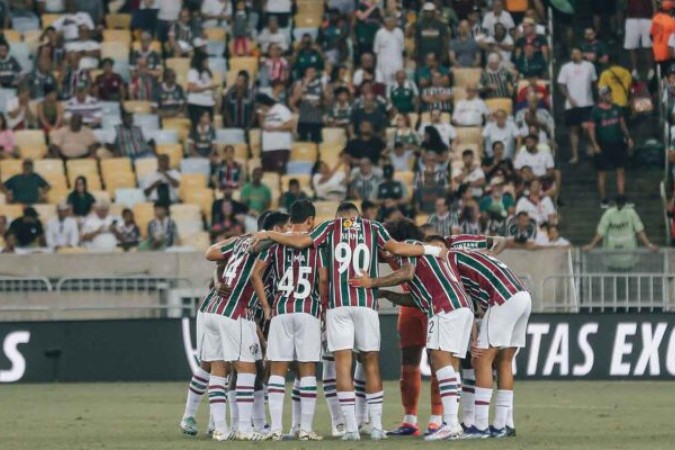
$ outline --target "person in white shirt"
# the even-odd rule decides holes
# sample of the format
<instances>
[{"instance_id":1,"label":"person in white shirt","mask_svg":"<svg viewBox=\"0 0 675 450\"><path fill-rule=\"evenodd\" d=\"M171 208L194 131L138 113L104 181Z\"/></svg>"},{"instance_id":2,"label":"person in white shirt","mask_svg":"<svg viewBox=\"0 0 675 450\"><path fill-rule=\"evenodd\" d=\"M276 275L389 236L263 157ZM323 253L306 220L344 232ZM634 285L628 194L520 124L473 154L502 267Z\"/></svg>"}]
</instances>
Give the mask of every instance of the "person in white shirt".
<instances>
[{"instance_id":1,"label":"person in white shirt","mask_svg":"<svg viewBox=\"0 0 675 450\"><path fill-rule=\"evenodd\" d=\"M375 36L373 47L373 51L377 57L377 69L383 78L381 81L386 84L392 84L395 80L396 71L403 69L404 35L401 29L396 27L396 18L389 14L384 21L384 27L380 28Z\"/></svg>"},{"instance_id":2,"label":"person in white shirt","mask_svg":"<svg viewBox=\"0 0 675 450\"><path fill-rule=\"evenodd\" d=\"M424 137L424 131L427 126L433 126L439 133L444 144L446 144L450 150L457 138L457 130L449 123L442 121L442 112L438 109L433 109L430 113L430 122L422 122L418 130L421 141Z\"/></svg>"},{"instance_id":3,"label":"person in white shirt","mask_svg":"<svg viewBox=\"0 0 675 450\"><path fill-rule=\"evenodd\" d=\"M273 16L268 19L268 26L262 30L262 31L258 36L257 40L263 53L267 54L269 47L273 44L277 44L284 54L289 50L289 37L287 32L279 29L277 17Z\"/></svg>"},{"instance_id":4,"label":"person in white shirt","mask_svg":"<svg viewBox=\"0 0 675 450\"><path fill-rule=\"evenodd\" d=\"M495 120L488 123L483 130L482 135L485 146L485 152L488 156L492 156L492 147L494 142L501 141L505 147L505 158L513 159L515 153L515 149L520 148L520 144L522 139L521 132L510 117L508 117L506 111L499 110L494 113Z\"/></svg>"},{"instance_id":5,"label":"person in white shirt","mask_svg":"<svg viewBox=\"0 0 675 450\"><path fill-rule=\"evenodd\" d=\"M213 121L215 101L215 91L219 86L213 82L213 77L208 65L208 59L207 55L201 52L195 52L191 62L191 67L187 75L187 101L188 113L192 126L196 127L203 113L207 111Z\"/></svg>"},{"instance_id":6,"label":"person in white shirt","mask_svg":"<svg viewBox=\"0 0 675 450\"><path fill-rule=\"evenodd\" d=\"M158 25L158 39L162 42L167 42L169 28L173 22L177 21L181 10L183 6L183 0L155 0L155 6L158 11L157 15Z\"/></svg>"},{"instance_id":7,"label":"person in white shirt","mask_svg":"<svg viewBox=\"0 0 675 450\"><path fill-rule=\"evenodd\" d=\"M265 94L258 94L256 98L256 102L259 106L260 122L262 125L261 146L262 154L262 168L265 172L269 171L284 174L286 170L287 165L293 140L293 134L296 124L291 111L284 104L277 101Z\"/></svg>"},{"instance_id":8,"label":"person in white shirt","mask_svg":"<svg viewBox=\"0 0 675 450\"><path fill-rule=\"evenodd\" d=\"M289 20L291 15L292 9L292 0L267 0L265 3L264 12L269 16L274 16L276 17L281 28L287 28L289 25Z\"/></svg>"},{"instance_id":9,"label":"person in white shirt","mask_svg":"<svg viewBox=\"0 0 675 450\"><path fill-rule=\"evenodd\" d=\"M561 236L559 232L558 226L553 224L547 224L545 228L547 233L539 232L535 239L535 244L541 247L554 247L560 249L567 249L572 247L570 241Z\"/></svg>"},{"instance_id":10,"label":"person in white shirt","mask_svg":"<svg viewBox=\"0 0 675 450\"><path fill-rule=\"evenodd\" d=\"M337 162L332 168L326 163L322 161L318 162L315 168L312 178L312 183L317 199L331 201L341 201L345 199L347 192L347 187L349 183L350 165L349 157L343 159Z\"/></svg>"},{"instance_id":11,"label":"person in white shirt","mask_svg":"<svg viewBox=\"0 0 675 450\"><path fill-rule=\"evenodd\" d=\"M160 200L175 202L178 200L178 191L181 176L177 169L170 169L170 161L168 155L162 154L157 157L158 164L158 168L156 172L148 175L142 182L142 187L146 196L148 201L153 202ZM168 199L166 198L161 199L160 196L168 195Z\"/></svg>"},{"instance_id":12,"label":"person in white shirt","mask_svg":"<svg viewBox=\"0 0 675 450\"><path fill-rule=\"evenodd\" d=\"M40 13L47 13L51 14L58 13L63 13L65 10L65 0L38 0L38 6Z\"/></svg>"},{"instance_id":13,"label":"person in white shirt","mask_svg":"<svg viewBox=\"0 0 675 450\"><path fill-rule=\"evenodd\" d=\"M95 251L110 251L116 248L118 243L115 231L117 221L110 214L109 208L110 206L107 201L98 201L94 206L94 212L89 215L84 221L81 232L81 241L87 249Z\"/></svg>"},{"instance_id":14,"label":"person in white shirt","mask_svg":"<svg viewBox=\"0 0 675 450\"><path fill-rule=\"evenodd\" d=\"M535 221L540 226L545 223L553 224L557 223L557 213L554 205L550 197L546 196L542 193L542 186L540 180L536 178L531 180L528 190L528 195L520 198L516 205L516 214L522 211L527 212L528 216Z\"/></svg>"},{"instance_id":15,"label":"person in white shirt","mask_svg":"<svg viewBox=\"0 0 675 450\"><path fill-rule=\"evenodd\" d=\"M519 151L514 162L514 168L521 172L524 167L529 167L532 171L533 175L543 182L546 194L554 197L559 193L561 181L561 176L560 171L556 170L553 158L550 151L542 151L541 147L538 143L538 136L531 134L525 137L525 147Z\"/></svg>"},{"instance_id":16,"label":"person in white shirt","mask_svg":"<svg viewBox=\"0 0 675 450\"><path fill-rule=\"evenodd\" d=\"M494 36L494 28L495 24L499 23L503 25L509 34L514 27L515 29L515 24L513 19L509 12L505 10L503 0L494 0L492 10L485 14L482 24L482 28L486 31L489 36Z\"/></svg>"},{"instance_id":17,"label":"person in white shirt","mask_svg":"<svg viewBox=\"0 0 675 450\"><path fill-rule=\"evenodd\" d=\"M203 21L202 24L203 28L208 28L221 27L225 29L229 29L229 21L232 15L232 2L229 0L204 0L201 7L201 13Z\"/></svg>"},{"instance_id":18,"label":"person in white shirt","mask_svg":"<svg viewBox=\"0 0 675 450\"><path fill-rule=\"evenodd\" d=\"M70 216L71 208L68 203L64 202L57 204L57 216L50 219L47 224L46 237L47 247L53 250L64 247L77 247L79 243L79 234L78 225L76 219Z\"/></svg>"},{"instance_id":19,"label":"person in white shirt","mask_svg":"<svg viewBox=\"0 0 675 450\"><path fill-rule=\"evenodd\" d=\"M593 84L598 78L593 64L583 59L581 48L573 48L571 56L572 60L561 67L557 80L559 87L566 99L565 106L565 124L569 128L572 157L569 164L578 164L579 145L581 126L589 120L593 105L593 95L592 90Z\"/></svg>"},{"instance_id":20,"label":"person in white shirt","mask_svg":"<svg viewBox=\"0 0 675 450\"><path fill-rule=\"evenodd\" d=\"M456 126L465 126L469 127L482 126L484 121L491 114L485 102L478 96L478 88L476 83L471 83L466 87L467 98L461 100L456 104L452 119L452 123Z\"/></svg>"},{"instance_id":21,"label":"person in white shirt","mask_svg":"<svg viewBox=\"0 0 675 450\"><path fill-rule=\"evenodd\" d=\"M90 37L90 30L87 24L79 25L79 34L78 39L69 42L65 44L65 48L66 52L78 52L81 56L78 69L83 70L97 69L99 66L99 59L101 55L101 44Z\"/></svg>"},{"instance_id":22,"label":"person in white shirt","mask_svg":"<svg viewBox=\"0 0 675 450\"><path fill-rule=\"evenodd\" d=\"M77 40L79 37L79 31L81 26L85 26L87 29L91 30L95 28L94 22L89 14L85 12L76 12L78 13L65 14L60 17L50 25L58 32L61 32L65 41L67 42Z\"/></svg>"},{"instance_id":23,"label":"person in white shirt","mask_svg":"<svg viewBox=\"0 0 675 450\"><path fill-rule=\"evenodd\" d=\"M485 173L483 171L478 165L474 164L474 154L472 150L464 150L462 153L463 166L454 168L452 174L452 179L455 186L455 191L461 184L468 184L474 198L480 198L483 194L483 188L486 183Z\"/></svg>"}]
</instances>

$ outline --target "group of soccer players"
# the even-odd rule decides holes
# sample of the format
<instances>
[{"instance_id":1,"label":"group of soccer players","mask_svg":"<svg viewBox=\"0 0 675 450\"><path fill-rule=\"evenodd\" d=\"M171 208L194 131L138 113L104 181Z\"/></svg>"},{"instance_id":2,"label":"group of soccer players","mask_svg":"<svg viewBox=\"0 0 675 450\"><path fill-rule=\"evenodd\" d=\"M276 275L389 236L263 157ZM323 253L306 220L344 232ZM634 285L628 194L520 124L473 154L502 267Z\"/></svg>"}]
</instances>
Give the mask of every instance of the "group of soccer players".
<instances>
[{"instance_id":1,"label":"group of soccer players","mask_svg":"<svg viewBox=\"0 0 675 450\"><path fill-rule=\"evenodd\" d=\"M323 389L331 414L332 434L344 440L359 440L362 432L377 441L393 435L420 435L416 414L420 384L419 361L424 348L428 350L434 377L432 418L425 434L427 440L466 439L514 436L512 362L518 348L523 346L532 301L525 287L507 266L493 256L504 244L483 236L428 236L412 222L404 219L385 224L363 219L353 203L340 204L335 219L317 224L313 203L302 199L291 206L290 215L277 211L261 216L259 233L235 237L210 247L205 257L217 264L209 292L200 305L197 320L197 348L201 365L191 378L185 410L180 426L185 434L197 435L196 412L203 395L208 392L211 422L208 429L214 440L284 440L282 418L288 370L295 374L292 393L293 411L290 437L308 441L323 439L312 429L317 397L316 365L323 360ZM403 355L401 390L405 413L403 424L387 434L382 424L383 390L379 368L380 328L377 306L380 296L402 307L398 325ZM495 368L498 386L493 424L488 424ZM388 262L393 269L389 275L379 276L379 262ZM401 285L403 293L378 289ZM270 425L266 420L265 404L269 409ZM462 405L462 420L458 417L460 398ZM225 420L228 403L231 421Z\"/></svg>"}]
</instances>

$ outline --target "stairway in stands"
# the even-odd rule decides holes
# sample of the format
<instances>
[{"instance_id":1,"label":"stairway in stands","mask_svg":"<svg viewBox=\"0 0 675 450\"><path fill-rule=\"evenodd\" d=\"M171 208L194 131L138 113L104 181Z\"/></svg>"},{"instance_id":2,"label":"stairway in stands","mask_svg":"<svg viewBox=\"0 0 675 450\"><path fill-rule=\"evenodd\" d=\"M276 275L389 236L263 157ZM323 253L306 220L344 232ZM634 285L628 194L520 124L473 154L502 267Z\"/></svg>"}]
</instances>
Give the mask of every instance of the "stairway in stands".
<instances>
[{"instance_id":1,"label":"stairway in stands","mask_svg":"<svg viewBox=\"0 0 675 450\"><path fill-rule=\"evenodd\" d=\"M600 199L597 193L596 176L590 156L585 156L584 139L580 148L581 162L574 167L567 163L571 156L567 131L564 125L563 110L564 100L555 88L555 103L556 137L559 151L555 162L562 171L563 180L562 199L565 204L558 209L561 216L561 234L576 245L582 245L591 240L603 211L600 207ZM646 231L652 242L658 245L665 245L665 225L663 219L663 212L659 190L659 184L663 177L663 169L641 167L639 156L633 155L626 170L626 193L645 225ZM657 116L632 121L629 125L637 149L642 147L648 139L662 140ZM577 2L580 8L576 15L577 24L575 36L583 36L583 28L592 23L589 7L585 2ZM628 68L627 55L622 49L622 42L608 41L611 53L618 56L620 61ZM558 47L556 51L556 66L553 74L557 77L560 66L569 60L566 50ZM615 179L614 173L608 173L607 191L611 200L616 196ZM556 36L562 36L561 30L556 30Z\"/></svg>"}]
</instances>

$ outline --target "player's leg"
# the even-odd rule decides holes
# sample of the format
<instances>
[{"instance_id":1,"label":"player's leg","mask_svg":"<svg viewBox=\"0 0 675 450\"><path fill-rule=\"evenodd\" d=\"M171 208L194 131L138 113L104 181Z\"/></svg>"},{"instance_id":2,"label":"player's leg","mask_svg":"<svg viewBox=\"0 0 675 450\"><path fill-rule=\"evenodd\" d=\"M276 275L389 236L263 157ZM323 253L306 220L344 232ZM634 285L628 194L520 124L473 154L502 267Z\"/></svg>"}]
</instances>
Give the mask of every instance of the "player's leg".
<instances>
[{"instance_id":1,"label":"player's leg","mask_svg":"<svg viewBox=\"0 0 675 450\"><path fill-rule=\"evenodd\" d=\"M254 395L253 420L254 430L258 432L264 432L266 427L265 404L265 385L264 381L265 377L265 365L262 359L258 359L256 362L256 377Z\"/></svg>"},{"instance_id":2,"label":"player's leg","mask_svg":"<svg viewBox=\"0 0 675 450\"><path fill-rule=\"evenodd\" d=\"M461 433L461 429L458 418L459 404L458 394L459 390L459 376L454 367L456 362L450 353L442 350L430 350L431 367L438 379L440 394L443 407L443 426L434 433L424 438L427 440L443 440L451 438L455 438Z\"/></svg>"},{"instance_id":3,"label":"player's leg","mask_svg":"<svg viewBox=\"0 0 675 450\"><path fill-rule=\"evenodd\" d=\"M300 380L298 376L297 366L293 362L293 366L294 380L292 386L291 398L292 402L292 406L291 427L289 433L289 435L296 438L300 428L301 411L300 388Z\"/></svg>"},{"instance_id":4,"label":"player's leg","mask_svg":"<svg viewBox=\"0 0 675 450\"><path fill-rule=\"evenodd\" d=\"M226 440L230 438L230 431L228 428L226 420L227 398L227 367L225 361L213 361L211 364L211 371L208 388L209 394L210 415L212 416L214 423L213 439L217 440Z\"/></svg>"},{"instance_id":5,"label":"player's leg","mask_svg":"<svg viewBox=\"0 0 675 450\"><path fill-rule=\"evenodd\" d=\"M336 370L333 355L327 349L327 342L322 356L322 380L325 399L330 413L333 437L341 437L345 431L344 419L337 396L336 385Z\"/></svg>"},{"instance_id":6,"label":"player's leg","mask_svg":"<svg viewBox=\"0 0 675 450\"><path fill-rule=\"evenodd\" d=\"M288 363L284 361L270 361L271 371L268 387L270 422L270 439L275 440L281 440L283 427L283 406L285 394L285 379L288 368Z\"/></svg>"},{"instance_id":7,"label":"player's leg","mask_svg":"<svg viewBox=\"0 0 675 450\"><path fill-rule=\"evenodd\" d=\"M316 365L321 357L321 320L311 315L302 313L293 315L295 340L294 338L295 353L297 361L297 373L300 380L301 421L298 439L317 441L324 439L313 431L313 423L316 407L317 392Z\"/></svg>"},{"instance_id":8,"label":"player's leg","mask_svg":"<svg viewBox=\"0 0 675 450\"><path fill-rule=\"evenodd\" d=\"M366 398L366 382L364 370L359 353L355 351L354 355L355 361L353 378L356 403L355 407L356 411L356 417L360 432L368 432L370 426L368 414L368 406Z\"/></svg>"},{"instance_id":9,"label":"player's leg","mask_svg":"<svg viewBox=\"0 0 675 450\"><path fill-rule=\"evenodd\" d=\"M495 399L495 406L494 419L492 425L492 435L506 435L506 424L509 413L513 408L513 393L514 381L512 368L513 360L517 350L516 348L507 348L499 351L495 362L497 372L498 388Z\"/></svg>"},{"instance_id":10,"label":"player's leg","mask_svg":"<svg viewBox=\"0 0 675 450\"><path fill-rule=\"evenodd\" d=\"M184 413L182 417L180 426L184 433L188 435L196 435L198 431L195 418L202 399L208 388L211 366L210 362L201 362L199 367L197 367L191 378L189 385Z\"/></svg>"},{"instance_id":11,"label":"player's leg","mask_svg":"<svg viewBox=\"0 0 675 450\"><path fill-rule=\"evenodd\" d=\"M230 419L230 429L232 433L236 433L238 429L238 422L239 418L237 405L236 398L236 391L237 373L232 364L230 364L230 368L229 373L230 373L229 380L227 396L227 400L229 409Z\"/></svg>"},{"instance_id":12,"label":"player's leg","mask_svg":"<svg viewBox=\"0 0 675 450\"><path fill-rule=\"evenodd\" d=\"M366 382L366 398L368 406L370 421L370 437L374 440L380 440L386 438L386 434L383 429L382 420L383 398L384 392L381 378L379 361L380 337L379 315L375 310L363 307L355 308L352 313L355 326L355 332L354 337L356 350L360 352L361 361L364 370Z\"/></svg>"},{"instance_id":13,"label":"player's leg","mask_svg":"<svg viewBox=\"0 0 675 450\"><path fill-rule=\"evenodd\" d=\"M472 364L471 354L461 361L461 368L462 390L460 399L462 408L462 425L464 429L468 429L475 424L475 371Z\"/></svg>"}]
</instances>

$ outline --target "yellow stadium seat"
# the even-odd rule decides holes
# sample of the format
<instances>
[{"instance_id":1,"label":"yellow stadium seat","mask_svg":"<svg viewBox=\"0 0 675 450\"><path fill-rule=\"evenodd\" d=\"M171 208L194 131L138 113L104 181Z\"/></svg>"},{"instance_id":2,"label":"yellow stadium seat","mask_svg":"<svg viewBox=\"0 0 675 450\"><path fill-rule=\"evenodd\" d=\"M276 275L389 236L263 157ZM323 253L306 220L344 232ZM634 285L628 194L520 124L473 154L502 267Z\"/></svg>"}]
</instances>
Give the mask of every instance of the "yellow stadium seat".
<instances>
[{"instance_id":1,"label":"yellow stadium seat","mask_svg":"<svg viewBox=\"0 0 675 450\"><path fill-rule=\"evenodd\" d=\"M279 206L279 199L281 195L281 191L278 189L271 189L271 195L272 195L271 199L270 208L273 209L277 209Z\"/></svg>"},{"instance_id":2,"label":"yellow stadium seat","mask_svg":"<svg viewBox=\"0 0 675 450\"><path fill-rule=\"evenodd\" d=\"M329 143L335 145L340 145L344 146L347 142L347 136L346 132L343 128L333 127L326 127L322 129L322 137L324 143Z\"/></svg>"},{"instance_id":3,"label":"yellow stadium seat","mask_svg":"<svg viewBox=\"0 0 675 450\"><path fill-rule=\"evenodd\" d=\"M192 173L188 174L182 174L180 179L179 192L180 196L183 201L186 201L184 197L186 191L193 189L206 189L208 180L206 175L201 173Z\"/></svg>"},{"instance_id":4,"label":"yellow stadium seat","mask_svg":"<svg viewBox=\"0 0 675 450\"><path fill-rule=\"evenodd\" d=\"M313 0L297 0L297 8L298 14L317 15L324 15L324 3Z\"/></svg>"},{"instance_id":5,"label":"yellow stadium seat","mask_svg":"<svg viewBox=\"0 0 675 450\"><path fill-rule=\"evenodd\" d=\"M261 157L261 131L259 128L255 128L249 130L248 134L251 153L253 157Z\"/></svg>"},{"instance_id":6,"label":"yellow stadium seat","mask_svg":"<svg viewBox=\"0 0 675 450\"><path fill-rule=\"evenodd\" d=\"M468 144L476 144L480 143L482 135L482 131L481 127L456 127L457 135L457 139L461 145Z\"/></svg>"},{"instance_id":7,"label":"yellow stadium seat","mask_svg":"<svg viewBox=\"0 0 675 450\"><path fill-rule=\"evenodd\" d=\"M45 173L40 175L45 179L52 189L67 189L68 185L66 176L62 173Z\"/></svg>"},{"instance_id":8,"label":"yellow stadium seat","mask_svg":"<svg viewBox=\"0 0 675 450\"><path fill-rule=\"evenodd\" d=\"M41 145L33 145L29 146L23 146L19 147L19 154L22 159L28 159L37 160L41 159L45 157L47 153L47 146L45 145L39 146Z\"/></svg>"},{"instance_id":9,"label":"yellow stadium seat","mask_svg":"<svg viewBox=\"0 0 675 450\"><path fill-rule=\"evenodd\" d=\"M128 112L136 114L136 113L141 114L151 114L152 110L151 102L147 101L135 100L129 100L124 102L124 110Z\"/></svg>"},{"instance_id":10,"label":"yellow stadium seat","mask_svg":"<svg viewBox=\"0 0 675 450\"><path fill-rule=\"evenodd\" d=\"M36 54L37 50L41 43L41 39L43 31L41 30L27 30L23 32L23 40L27 45L31 54Z\"/></svg>"},{"instance_id":11,"label":"yellow stadium seat","mask_svg":"<svg viewBox=\"0 0 675 450\"><path fill-rule=\"evenodd\" d=\"M211 244L210 238L208 232L201 231L199 232L193 233L187 236L180 236L182 246L188 246L193 248L198 251L204 251L208 249Z\"/></svg>"},{"instance_id":12,"label":"yellow stadium seat","mask_svg":"<svg viewBox=\"0 0 675 450\"><path fill-rule=\"evenodd\" d=\"M181 185L181 198L185 203L199 205L203 214L208 218L209 218L214 199L214 193L212 189L201 187L202 188L194 187L183 189Z\"/></svg>"},{"instance_id":13,"label":"yellow stadium seat","mask_svg":"<svg viewBox=\"0 0 675 450\"><path fill-rule=\"evenodd\" d=\"M264 172L262 179L262 183L269 187L270 189L275 190L279 190L280 182L280 174L273 172Z\"/></svg>"},{"instance_id":14,"label":"yellow stadium seat","mask_svg":"<svg viewBox=\"0 0 675 450\"><path fill-rule=\"evenodd\" d=\"M419 226L425 225L427 222L428 224L429 216L430 215L421 213L416 215L415 220L416 224Z\"/></svg>"},{"instance_id":15,"label":"yellow stadium seat","mask_svg":"<svg viewBox=\"0 0 675 450\"><path fill-rule=\"evenodd\" d=\"M40 219L43 225L45 226L51 218L56 216L56 209L54 205L46 204L35 204L31 205L38 213Z\"/></svg>"},{"instance_id":16,"label":"yellow stadium seat","mask_svg":"<svg viewBox=\"0 0 675 450\"><path fill-rule=\"evenodd\" d=\"M196 204L190 204L184 203L182 204L177 204L171 205L171 215L174 220L201 220L201 207Z\"/></svg>"},{"instance_id":17,"label":"yellow stadium seat","mask_svg":"<svg viewBox=\"0 0 675 450\"><path fill-rule=\"evenodd\" d=\"M3 29L2 33L7 42L11 44L11 43L22 42L22 37L21 33L15 30L11 29Z\"/></svg>"},{"instance_id":18,"label":"yellow stadium seat","mask_svg":"<svg viewBox=\"0 0 675 450\"><path fill-rule=\"evenodd\" d=\"M294 18L294 23L295 27L302 28L317 28L321 26L322 19L321 15L314 12L309 13L297 14Z\"/></svg>"},{"instance_id":19,"label":"yellow stadium seat","mask_svg":"<svg viewBox=\"0 0 675 450\"><path fill-rule=\"evenodd\" d=\"M249 151L248 144L244 143L236 143L234 144L218 144L218 152L220 155L224 155L224 151L225 147L230 146L234 147L234 155L235 159L240 160L245 160L249 159Z\"/></svg>"},{"instance_id":20,"label":"yellow stadium seat","mask_svg":"<svg viewBox=\"0 0 675 450\"><path fill-rule=\"evenodd\" d=\"M485 102L489 110L493 113L499 110L502 110L506 111L507 115L512 115L513 111L513 101L509 98L496 98L492 99L485 100Z\"/></svg>"},{"instance_id":21,"label":"yellow stadium seat","mask_svg":"<svg viewBox=\"0 0 675 450\"><path fill-rule=\"evenodd\" d=\"M66 161L66 169L70 178L72 172L77 172L81 173L92 172L98 173L98 164L96 159L90 158L84 158L80 159L73 159Z\"/></svg>"},{"instance_id":22,"label":"yellow stadium seat","mask_svg":"<svg viewBox=\"0 0 675 450\"><path fill-rule=\"evenodd\" d=\"M110 194L106 191L101 190L97 190L95 191L89 191L98 203L99 202L105 202L110 203L112 202L112 198Z\"/></svg>"},{"instance_id":23,"label":"yellow stadium seat","mask_svg":"<svg viewBox=\"0 0 675 450\"><path fill-rule=\"evenodd\" d=\"M405 199L409 202L412 198L413 194L413 184L415 173L411 171L396 171L394 174L394 179L401 182L405 187L406 191L406 195Z\"/></svg>"},{"instance_id":24,"label":"yellow stadium seat","mask_svg":"<svg viewBox=\"0 0 675 450\"><path fill-rule=\"evenodd\" d=\"M344 144L337 144L329 143L323 142L325 143L320 144L320 157L319 159L327 164L332 168L341 160L341 155L344 149Z\"/></svg>"},{"instance_id":25,"label":"yellow stadium seat","mask_svg":"<svg viewBox=\"0 0 675 450\"><path fill-rule=\"evenodd\" d=\"M213 125L215 129L219 129L224 128L223 121L223 116L220 114L215 114L213 120ZM230 86L229 83L228 86Z\"/></svg>"},{"instance_id":26,"label":"yellow stadium seat","mask_svg":"<svg viewBox=\"0 0 675 450\"><path fill-rule=\"evenodd\" d=\"M318 156L317 145L312 142L294 142L291 147L290 160L293 161L304 161L315 162Z\"/></svg>"},{"instance_id":27,"label":"yellow stadium seat","mask_svg":"<svg viewBox=\"0 0 675 450\"><path fill-rule=\"evenodd\" d=\"M159 53L161 53L162 49L161 43L157 40L153 40L150 45L150 49ZM139 41L134 41L132 44L132 49L136 51L141 49L141 42Z\"/></svg>"},{"instance_id":28,"label":"yellow stadium seat","mask_svg":"<svg viewBox=\"0 0 675 450\"><path fill-rule=\"evenodd\" d=\"M41 130L19 130L14 133L15 135L17 146L21 152L32 153L37 153L36 149L40 149L46 152L46 142L44 132ZM22 158L34 158L31 156L22 156ZM44 155L38 157L41 159Z\"/></svg>"},{"instance_id":29,"label":"yellow stadium seat","mask_svg":"<svg viewBox=\"0 0 675 450\"><path fill-rule=\"evenodd\" d=\"M463 87L457 87L453 89L453 105L456 105L458 101L468 98L467 97L466 89Z\"/></svg>"},{"instance_id":30,"label":"yellow stadium seat","mask_svg":"<svg viewBox=\"0 0 675 450\"><path fill-rule=\"evenodd\" d=\"M170 164L172 168L178 168L183 157L183 148L181 144L158 144L156 147L156 151L158 155L163 154L167 154L170 160Z\"/></svg>"},{"instance_id":31,"label":"yellow stadium seat","mask_svg":"<svg viewBox=\"0 0 675 450\"><path fill-rule=\"evenodd\" d=\"M210 28L204 28L203 32L207 40L211 41L215 41L224 42L226 37L226 32L224 28L218 27L212 27Z\"/></svg>"},{"instance_id":32,"label":"yellow stadium seat","mask_svg":"<svg viewBox=\"0 0 675 450\"><path fill-rule=\"evenodd\" d=\"M124 46L117 42L103 42L101 45L101 54L102 58L110 58L116 61L128 61L129 56L129 52L128 48ZM92 79L97 79L92 73Z\"/></svg>"},{"instance_id":33,"label":"yellow stadium seat","mask_svg":"<svg viewBox=\"0 0 675 450\"><path fill-rule=\"evenodd\" d=\"M128 188L136 188L136 178L133 172L129 171L130 172L116 172L114 176L106 178L106 190L113 199L117 189Z\"/></svg>"},{"instance_id":34,"label":"yellow stadium seat","mask_svg":"<svg viewBox=\"0 0 675 450\"><path fill-rule=\"evenodd\" d=\"M116 158L102 159L100 163L101 167L101 173L104 180L107 184L107 179L112 176L114 177L119 173L133 173L131 159L127 157Z\"/></svg>"},{"instance_id":35,"label":"yellow stadium seat","mask_svg":"<svg viewBox=\"0 0 675 450\"><path fill-rule=\"evenodd\" d=\"M65 172L63 162L61 159L45 159L34 161L34 168L35 172L43 176L54 174L59 174L65 176Z\"/></svg>"},{"instance_id":36,"label":"yellow stadium seat","mask_svg":"<svg viewBox=\"0 0 675 450\"><path fill-rule=\"evenodd\" d=\"M454 81L454 87L466 87L467 85L472 83L477 84L479 81L481 76L482 70L481 68L455 68L452 70L452 74Z\"/></svg>"},{"instance_id":37,"label":"yellow stadium seat","mask_svg":"<svg viewBox=\"0 0 675 450\"><path fill-rule=\"evenodd\" d=\"M47 200L49 204L57 204L66 200L70 191L66 188L58 188L52 187L47 193Z\"/></svg>"},{"instance_id":38,"label":"yellow stadium seat","mask_svg":"<svg viewBox=\"0 0 675 450\"><path fill-rule=\"evenodd\" d=\"M115 42L125 46L128 49L131 43L131 33L127 30L115 30L107 29L103 31L103 42Z\"/></svg>"},{"instance_id":39,"label":"yellow stadium seat","mask_svg":"<svg viewBox=\"0 0 675 450\"><path fill-rule=\"evenodd\" d=\"M179 140L182 142L186 141L190 131L191 124L189 118L166 118L162 120L162 128L170 130L176 130L179 136Z\"/></svg>"},{"instance_id":40,"label":"yellow stadium seat","mask_svg":"<svg viewBox=\"0 0 675 450\"><path fill-rule=\"evenodd\" d=\"M61 17L61 14L42 14L41 17L42 24L42 28L45 29L51 26L57 20Z\"/></svg>"},{"instance_id":41,"label":"yellow stadium seat","mask_svg":"<svg viewBox=\"0 0 675 450\"><path fill-rule=\"evenodd\" d=\"M229 67L230 71L237 72L244 70L248 72L251 77L251 79L255 79L258 71L258 66L259 62L257 57L234 57L229 60Z\"/></svg>"},{"instance_id":42,"label":"yellow stadium seat","mask_svg":"<svg viewBox=\"0 0 675 450\"><path fill-rule=\"evenodd\" d=\"M138 183L141 184L143 179L149 175L157 171L158 164L157 159L153 157L154 158L147 158L137 159L134 163Z\"/></svg>"},{"instance_id":43,"label":"yellow stadium seat","mask_svg":"<svg viewBox=\"0 0 675 450\"><path fill-rule=\"evenodd\" d=\"M190 58L167 58L165 61L165 65L167 69L169 68L173 69L176 73L187 74L190 68Z\"/></svg>"},{"instance_id":44,"label":"yellow stadium seat","mask_svg":"<svg viewBox=\"0 0 675 450\"><path fill-rule=\"evenodd\" d=\"M246 167L247 173L250 177L251 172L256 168L260 168L262 167L262 163L261 158L251 158L246 161Z\"/></svg>"},{"instance_id":45,"label":"yellow stadium seat","mask_svg":"<svg viewBox=\"0 0 675 450\"><path fill-rule=\"evenodd\" d=\"M307 174L296 174L292 175L282 175L280 181L282 193L288 190L289 181L292 179L296 179L299 183L302 190L309 194L312 192L311 187L311 175Z\"/></svg>"},{"instance_id":46,"label":"yellow stadium seat","mask_svg":"<svg viewBox=\"0 0 675 450\"><path fill-rule=\"evenodd\" d=\"M107 14L105 18L106 27L109 29L120 29L129 30L131 23L131 14Z\"/></svg>"},{"instance_id":47,"label":"yellow stadium seat","mask_svg":"<svg viewBox=\"0 0 675 450\"><path fill-rule=\"evenodd\" d=\"M9 219L13 220L18 218L23 215L23 206L18 204L0 204L0 216L5 216Z\"/></svg>"},{"instance_id":48,"label":"yellow stadium seat","mask_svg":"<svg viewBox=\"0 0 675 450\"><path fill-rule=\"evenodd\" d=\"M89 249L82 247L60 247L56 249L56 253L61 254L66 254L71 255L84 254L88 253Z\"/></svg>"},{"instance_id":49,"label":"yellow stadium seat","mask_svg":"<svg viewBox=\"0 0 675 450\"><path fill-rule=\"evenodd\" d=\"M21 174L23 169L22 168L23 161L11 159L5 160L0 160L0 173L1 181L4 182L10 178L15 175Z\"/></svg>"}]
</instances>

